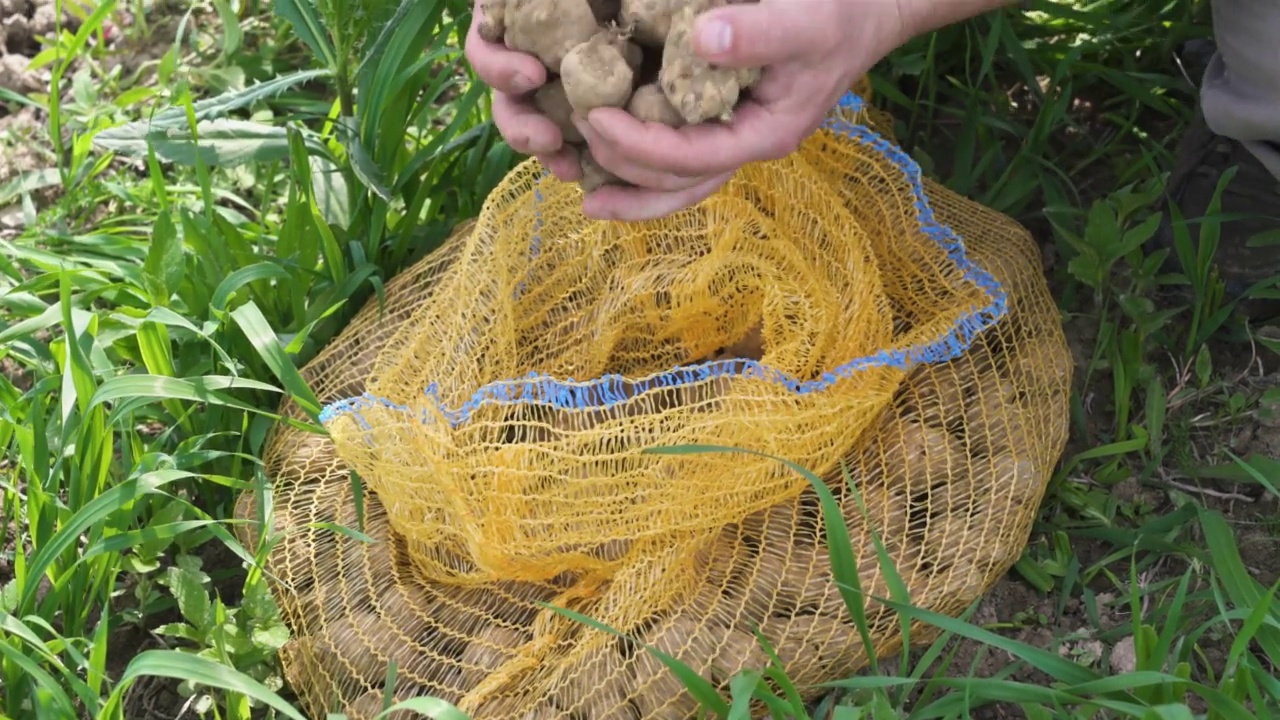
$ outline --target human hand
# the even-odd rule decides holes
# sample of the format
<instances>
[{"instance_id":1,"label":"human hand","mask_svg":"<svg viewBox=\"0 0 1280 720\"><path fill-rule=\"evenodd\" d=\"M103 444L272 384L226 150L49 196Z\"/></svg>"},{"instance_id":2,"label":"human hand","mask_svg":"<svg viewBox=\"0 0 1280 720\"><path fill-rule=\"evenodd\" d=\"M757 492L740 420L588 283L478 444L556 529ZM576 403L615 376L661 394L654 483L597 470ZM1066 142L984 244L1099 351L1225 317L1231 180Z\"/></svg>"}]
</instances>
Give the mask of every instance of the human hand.
<instances>
[{"instance_id":1,"label":"human hand","mask_svg":"<svg viewBox=\"0 0 1280 720\"><path fill-rule=\"evenodd\" d=\"M504 44L485 41L480 34L481 0L474 0L473 19L464 44L464 55L481 81L492 89L492 116L499 133L516 152L535 157L560 180L570 182L578 180L581 172L576 151L564 143L561 131L553 121L537 110L532 99L533 93L548 81L547 68L533 55L508 49Z\"/></svg>"},{"instance_id":2,"label":"human hand","mask_svg":"<svg viewBox=\"0 0 1280 720\"><path fill-rule=\"evenodd\" d=\"M728 123L707 123L675 129L656 123L643 123L618 108L599 108L575 122L599 165L636 187L606 186L587 194L583 210L589 216L600 219L638 221L662 217L703 200L715 192L745 163L783 158L797 149L804 139L820 127L830 109L869 68L910 37L900 0L761 0L757 3L728 5L700 14L695 25L695 51L705 60L724 67L763 67L762 77Z\"/></svg>"}]
</instances>

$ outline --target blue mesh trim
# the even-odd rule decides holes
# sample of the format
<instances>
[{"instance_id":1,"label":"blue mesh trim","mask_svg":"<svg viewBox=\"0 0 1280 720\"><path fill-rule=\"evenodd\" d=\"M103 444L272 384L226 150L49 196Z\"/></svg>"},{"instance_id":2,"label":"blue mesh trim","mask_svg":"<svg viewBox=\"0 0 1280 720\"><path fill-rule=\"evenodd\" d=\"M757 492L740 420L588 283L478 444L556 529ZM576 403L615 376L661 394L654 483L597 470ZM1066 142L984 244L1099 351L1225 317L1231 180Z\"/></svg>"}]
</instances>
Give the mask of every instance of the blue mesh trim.
<instances>
[{"instance_id":1,"label":"blue mesh trim","mask_svg":"<svg viewBox=\"0 0 1280 720\"><path fill-rule=\"evenodd\" d=\"M496 403L508 405L537 404L572 410L603 409L622 403L631 397L658 388L673 388L727 376L757 378L779 384L798 394L817 393L858 372L873 367L890 367L906 370L917 364L950 361L964 352L975 337L1001 319L1007 312L1006 294L995 279L966 256L963 242L950 228L938 222L927 199L920 167L907 153L867 127L848 122L832 112L822 127L859 141L875 149L903 171L913 190L918 222L922 231L940 245L967 280L990 296L990 304L961 315L950 332L939 340L900 350L884 350L849 361L817 379L804 381L755 360L731 359L675 368L643 379L630 380L620 375L608 375L590 380L558 379L532 371L525 377L495 381L480 387L462 407L447 408L439 395L438 383L433 382L423 391L427 401L439 411L454 428L466 422L481 404ZM319 419L326 424L339 415L350 414L367 431L371 426L360 411L379 406L418 416L424 424L435 423L435 415L428 409L399 404L369 394L338 401L325 407ZM862 98L851 92L840 99L837 109L857 113L865 107ZM530 250L534 257L540 251L540 237L535 233ZM535 186L535 203L541 203L542 193Z\"/></svg>"}]
</instances>

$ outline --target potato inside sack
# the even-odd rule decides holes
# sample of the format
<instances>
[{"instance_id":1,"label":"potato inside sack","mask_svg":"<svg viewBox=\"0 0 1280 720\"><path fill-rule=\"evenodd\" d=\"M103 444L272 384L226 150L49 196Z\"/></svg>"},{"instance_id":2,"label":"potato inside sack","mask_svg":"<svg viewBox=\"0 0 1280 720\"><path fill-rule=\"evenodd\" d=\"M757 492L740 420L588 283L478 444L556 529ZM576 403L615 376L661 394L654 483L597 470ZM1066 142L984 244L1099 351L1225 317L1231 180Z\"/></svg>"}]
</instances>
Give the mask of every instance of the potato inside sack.
<instances>
[{"instance_id":1,"label":"potato inside sack","mask_svg":"<svg viewBox=\"0 0 1280 720\"><path fill-rule=\"evenodd\" d=\"M314 641L317 652L328 656L327 664L350 673L352 678L371 687L379 687L385 678L390 661L394 661L400 673L422 678L424 658L417 643L410 638L422 635L426 623L405 622L407 618L395 618L402 624L395 624L387 618L371 612L357 612L349 618L332 622Z\"/></svg>"},{"instance_id":2,"label":"potato inside sack","mask_svg":"<svg viewBox=\"0 0 1280 720\"><path fill-rule=\"evenodd\" d=\"M732 674L746 668L763 669L768 665L767 657L755 642L755 636L733 630L729 623L700 612L679 612L666 618L642 637L646 645L677 659L708 681L720 684L727 682ZM642 718L662 718L681 719L692 716L700 706L681 681L662 661L646 648L638 646L634 660L636 698L632 701Z\"/></svg>"},{"instance_id":3,"label":"potato inside sack","mask_svg":"<svg viewBox=\"0 0 1280 720\"><path fill-rule=\"evenodd\" d=\"M866 653L856 629L842 621L841 617L802 615L793 618L774 616L759 624L759 633L772 644L789 679L798 686L821 684L829 678L846 676L865 659Z\"/></svg>"},{"instance_id":4,"label":"potato inside sack","mask_svg":"<svg viewBox=\"0 0 1280 720\"><path fill-rule=\"evenodd\" d=\"M472 634L468 642L468 646L461 656L461 672L460 683L464 692L468 692L507 661L514 657L520 646L527 641L526 635L509 626L492 624Z\"/></svg>"},{"instance_id":5,"label":"potato inside sack","mask_svg":"<svg viewBox=\"0 0 1280 720\"><path fill-rule=\"evenodd\" d=\"M630 696L637 690L632 666L620 652L618 643L608 642L588 652L566 669L557 681L552 696L553 703L564 710L568 717L590 718L594 720L640 720L640 713L630 701Z\"/></svg>"},{"instance_id":6,"label":"potato inside sack","mask_svg":"<svg viewBox=\"0 0 1280 720\"><path fill-rule=\"evenodd\" d=\"M413 710L396 710L382 715L384 707L384 690L375 688L364 693L347 706L345 713L349 720L419 720L423 715ZM406 690L397 690L386 707L391 707L410 698L431 695L429 691L423 688Z\"/></svg>"},{"instance_id":7,"label":"potato inside sack","mask_svg":"<svg viewBox=\"0 0 1280 720\"><path fill-rule=\"evenodd\" d=\"M1027 432L1022 418L1019 388L1011 381L992 373L980 388L975 399L970 401L965 410L965 422L966 434L971 447L980 455L994 455L1027 445L1025 436Z\"/></svg>"}]
</instances>

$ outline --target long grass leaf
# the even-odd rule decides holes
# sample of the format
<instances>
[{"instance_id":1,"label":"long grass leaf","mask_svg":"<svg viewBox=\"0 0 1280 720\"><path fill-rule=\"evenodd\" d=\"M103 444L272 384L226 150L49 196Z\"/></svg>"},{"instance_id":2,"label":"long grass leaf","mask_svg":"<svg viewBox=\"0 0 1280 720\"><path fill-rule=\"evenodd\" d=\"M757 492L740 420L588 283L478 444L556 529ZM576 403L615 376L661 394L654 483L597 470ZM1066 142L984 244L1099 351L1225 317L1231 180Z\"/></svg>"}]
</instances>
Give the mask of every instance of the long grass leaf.
<instances>
[{"instance_id":1,"label":"long grass leaf","mask_svg":"<svg viewBox=\"0 0 1280 720\"><path fill-rule=\"evenodd\" d=\"M171 678L192 682L202 686L219 688L246 696L274 709L283 715L294 720L308 720L301 713L278 695L251 677L237 670L204 657L170 650L147 650L134 657L125 669L109 700L113 704L119 703L123 692L135 681L142 676L149 676Z\"/></svg>"}]
</instances>

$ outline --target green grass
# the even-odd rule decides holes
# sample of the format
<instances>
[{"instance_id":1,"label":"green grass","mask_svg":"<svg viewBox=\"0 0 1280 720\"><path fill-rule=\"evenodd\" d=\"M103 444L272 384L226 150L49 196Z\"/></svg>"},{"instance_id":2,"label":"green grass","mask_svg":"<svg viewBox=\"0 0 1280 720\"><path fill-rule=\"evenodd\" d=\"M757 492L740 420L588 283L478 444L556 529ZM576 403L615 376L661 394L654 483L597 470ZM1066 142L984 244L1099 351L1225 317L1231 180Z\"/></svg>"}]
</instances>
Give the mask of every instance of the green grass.
<instances>
[{"instance_id":1,"label":"green grass","mask_svg":"<svg viewBox=\"0 0 1280 720\"><path fill-rule=\"evenodd\" d=\"M34 105L36 160L0 187L0 206L11 208L20 228L0 236L0 423L4 496L0 511L0 718L121 718L146 681L168 677L206 718L297 717L274 656L288 635L255 565L262 552L236 543L230 518L236 493L266 483L259 457L280 400L289 396L314 413L320 406L296 371L399 269L433 249L517 161L488 122L485 89L472 79L458 49L469 2L232 2L91 5L80 27L48 38L34 62L52 75L48 92L6 99L10 113ZM1232 315L1210 261L1219 223L1190 224L1180 233L1171 271L1146 243L1163 211L1162 183L1195 95L1171 58L1182 41L1209 33L1204 3L1064 0L988 16L912 41L876 69L877 101L896 115L900 139L928 171L955 189L1024 221L1056 257L1048 275L1083 366L1073 398L1073 433L1026 552L1010 577L1042 600L1037 609L988 621L934 616L892 597L904 616L941 627L944 635L920 653L878 659L870 673L836 683L819 709L800 707L776 667L740 677L723 698L687 677L718 717L740 718L752 697L781 717L960 717L993 702L1031 717L1262 718L1280 716L1280 602L1249 570L1277 550L1280 462L1231 441L1275 424L1276 391L1250 377L1254 355L1273 366L1279 338ZM122 28L124 47L145 49L142 61L114 69L100 31L126 9L142 21ZM834 571L857 618L859 592L848 554L833 548ZM457 717L449 708L421 698L415 707L430 717ZM978 672L988 655L1009 660L997 673ZM1116 647L1133 650L1125 666L1112 663ZM18 140L5 140L6 157L17 157Z\"/></svg>"}]
</instances>

